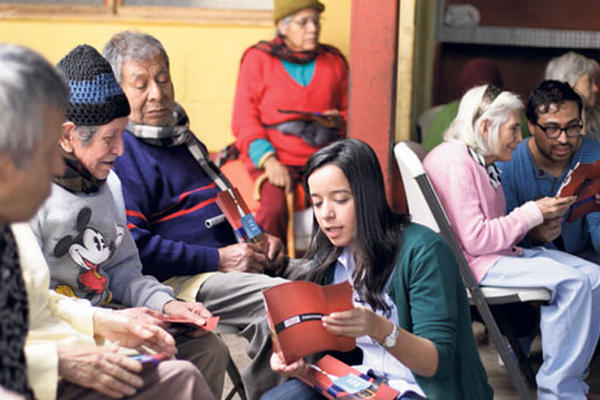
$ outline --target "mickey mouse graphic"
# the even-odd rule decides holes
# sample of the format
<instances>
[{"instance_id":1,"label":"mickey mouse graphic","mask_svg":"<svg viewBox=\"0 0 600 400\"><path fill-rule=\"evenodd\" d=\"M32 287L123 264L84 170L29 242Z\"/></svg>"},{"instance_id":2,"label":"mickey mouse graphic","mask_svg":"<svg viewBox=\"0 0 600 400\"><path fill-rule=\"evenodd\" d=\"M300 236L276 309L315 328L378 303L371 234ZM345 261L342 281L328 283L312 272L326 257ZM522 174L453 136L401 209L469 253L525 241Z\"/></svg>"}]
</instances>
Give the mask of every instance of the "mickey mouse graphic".
<instances>
[{"instance_id":1,"label":"mickey mouse graphic","mask_svg":"<svg viewBox=\"0 0 600 400\"><path fill-rule=\"evenodd\" d=\"M121 242L124 235L123 228L117 226L117 234L115 240L108 244L103 234L88 225L92 215L92 210L88 207L84 207L78 212L76 226L78 232L76 236L67 235L60 239L54 249L54 255L59 258L68 253L70 257L81 269L78 279L79 291L83 291L85 297L89 299L95 304L103 304L111 301L112 295L108 288L108 279L100 270L101 264L108 260ZM69 295L75 295L72 289L66 285L58 285L55 291Z\"/></svg>"}]
</instances>

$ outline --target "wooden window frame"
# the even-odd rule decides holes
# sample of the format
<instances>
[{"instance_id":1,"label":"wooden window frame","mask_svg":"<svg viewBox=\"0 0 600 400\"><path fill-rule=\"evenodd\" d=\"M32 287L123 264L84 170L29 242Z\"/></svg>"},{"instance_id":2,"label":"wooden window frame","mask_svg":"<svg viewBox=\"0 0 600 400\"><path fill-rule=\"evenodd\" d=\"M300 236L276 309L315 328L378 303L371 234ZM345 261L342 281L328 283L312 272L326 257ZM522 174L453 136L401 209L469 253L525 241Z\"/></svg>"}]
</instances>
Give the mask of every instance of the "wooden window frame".
<instances>
[{"instance_id":1,"label":"wooden window frame","mask_svg":"<svg viewBox=\"0 0 600 400\"><path fill-rule=\"evenodd\" d=\"M38 4L0 3L0 19L73 20L91 20L101 22L138 22L149 21L168 24L214 25L237 25L260 26L273 26L271 10L218 9L214 8L154 6L122 6L122 0L103 0L103 6L58 4Z\"/></svg>"}]
</instances>

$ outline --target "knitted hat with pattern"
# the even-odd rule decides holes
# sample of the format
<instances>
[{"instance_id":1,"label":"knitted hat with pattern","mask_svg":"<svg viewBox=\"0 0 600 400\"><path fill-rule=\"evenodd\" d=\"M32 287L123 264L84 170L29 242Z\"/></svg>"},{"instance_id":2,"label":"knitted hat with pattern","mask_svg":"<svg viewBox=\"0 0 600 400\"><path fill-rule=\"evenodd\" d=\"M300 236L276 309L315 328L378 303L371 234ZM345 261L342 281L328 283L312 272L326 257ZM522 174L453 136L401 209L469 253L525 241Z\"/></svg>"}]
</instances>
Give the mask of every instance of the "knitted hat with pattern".
<instances>
[{"instance_id":1,"label":"knitted hat with pattern","mask_svg":"<svg viewBox=\"0 0 600 400\"><path fill-rule=\"evenodd\" d=\"M309 8L313 8L321 12L325 11L325 6L320 2L316 0L275 0L273 14L274 18L274 22L277 23L280 19L284 18L301 10Z\"/></svg>"},{"instance_id":2,"label":"knitted hat with pattern","mask_svg":"<svg viewBox=\"0 0 600 400\"><path fill-rule=\"evenodd\" d=\"M65 77L71 92L70 99L66 115L68 120L79 126L93 126L104 125L117 118L125 117L130 114L130 107L127 99L120 86L115 79L111 66L102 56L99 52L89 45L79 45L68 53L58 64L57 68Z\"/></svg>"}]
</instances>

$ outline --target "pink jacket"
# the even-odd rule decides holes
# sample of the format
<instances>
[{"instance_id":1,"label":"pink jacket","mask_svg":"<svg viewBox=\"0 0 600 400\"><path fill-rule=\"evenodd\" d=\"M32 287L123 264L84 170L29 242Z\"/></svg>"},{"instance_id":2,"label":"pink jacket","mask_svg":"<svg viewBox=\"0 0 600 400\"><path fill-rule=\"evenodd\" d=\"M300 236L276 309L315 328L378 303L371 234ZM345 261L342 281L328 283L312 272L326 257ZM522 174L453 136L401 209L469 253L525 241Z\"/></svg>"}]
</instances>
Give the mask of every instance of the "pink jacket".
<instances>
[{"instance_id":1,"label":"pink jacket","mask_svg":"<svg viewBox=\"0 0 600 400\"><path fill-rule=\"evenodd\" d=\"M424 167L448 216L452 229L458 240L464 255L478 281L481 281L487 272L499 257L507 255L522 255L522 249L516 246L529 230L543 222L542 213L533 201L529 201L506 215L506 203L502 188L494 189L484 168L468 154L467 148L463 143L453 140L440 144L429 153L424 161Z\"/></svg>"}]
</instances>

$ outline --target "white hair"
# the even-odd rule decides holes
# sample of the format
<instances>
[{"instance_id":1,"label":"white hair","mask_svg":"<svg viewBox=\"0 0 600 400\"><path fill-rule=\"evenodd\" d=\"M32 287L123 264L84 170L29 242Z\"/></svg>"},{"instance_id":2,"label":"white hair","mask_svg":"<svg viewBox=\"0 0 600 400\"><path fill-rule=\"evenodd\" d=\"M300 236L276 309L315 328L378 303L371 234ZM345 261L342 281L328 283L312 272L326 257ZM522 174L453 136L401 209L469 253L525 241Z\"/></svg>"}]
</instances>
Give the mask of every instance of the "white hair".
<instances>
[{"instance_id":1,"label":"white hair","mask_svg":"<svg viewBox=\"0 0 600 400\"><path fill-rule=\"evenodd\" d=\"M0 109L2 113L0 120L0 151L9 154L18 167L23 167L30 161L35 145L44 137L45 131L44 111L47 106L65 111L69 100L69 89L59 72L47 61L43 57L31 50L21 46L0 43Z\"/></svg>"},{"instance_id":2,"label":"white hair","mask_svg":"<svg viewBox=\"0 0 600 400\"><path fill-rule=\"evenodd\" d=\"M493 99L491 103L481 109L484 94L489 85L483 85L474 87L465 93L461 99L457 115L449 127L444 134L444 140L454 139L464 143L478 153L484 156L489 156L493 155L497 152L498 142L498 135L500 126L507 122L513 112L523 109L523 104L517 95L507 91L501 91L499 95ZM485 139L481 134L483 120L487 120L489 125L489 133Z\"/></svg>"},{"instance_id":3,"label":"white hair","mask_svg":"<svg viewBox=\"0 0 600 400\"><path fill-rule=\"evenodd\" d=\"M586 74L597 75L600 71L600 67L597 61L586 57L578 53L570 51L558 57L551 59L546 66L545 75L545 80L555 80L567 82L573 87L574 87L578 79Z\"/></svg>"}]
</instances>

